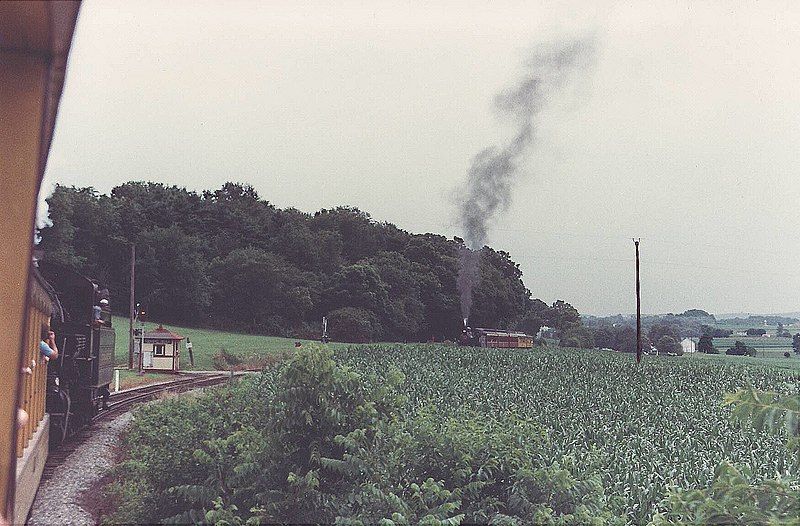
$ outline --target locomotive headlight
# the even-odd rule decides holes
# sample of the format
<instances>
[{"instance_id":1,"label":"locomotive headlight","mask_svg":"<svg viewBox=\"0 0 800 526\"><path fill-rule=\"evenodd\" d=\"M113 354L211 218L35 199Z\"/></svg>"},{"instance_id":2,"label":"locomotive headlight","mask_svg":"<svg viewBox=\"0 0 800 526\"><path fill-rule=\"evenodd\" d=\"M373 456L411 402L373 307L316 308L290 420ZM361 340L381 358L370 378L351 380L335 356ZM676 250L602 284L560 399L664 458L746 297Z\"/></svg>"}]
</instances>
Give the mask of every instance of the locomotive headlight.
<instances>
[{"instance_id":1,"label":"locomotive headlight","mask_svg":"<svg viewBox=\"0 0 800 526\"><path fill-rule=\"evenodd\" d=\"M59 386L60 385L59 378L57 377L56 376L54 382L56 386Z\"/></svg>"}]
</instances>

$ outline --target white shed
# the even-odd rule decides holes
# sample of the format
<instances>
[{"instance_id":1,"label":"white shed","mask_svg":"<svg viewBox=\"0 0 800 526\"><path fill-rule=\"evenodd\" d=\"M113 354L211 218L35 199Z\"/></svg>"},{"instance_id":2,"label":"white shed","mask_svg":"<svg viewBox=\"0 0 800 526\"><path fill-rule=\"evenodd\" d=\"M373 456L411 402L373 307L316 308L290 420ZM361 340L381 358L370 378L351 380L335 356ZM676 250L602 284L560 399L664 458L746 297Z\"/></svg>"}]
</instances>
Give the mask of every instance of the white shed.
<instances>
[{"instance_id":1,"label":"white shed","mask_svg":"<svg viewBox=\"0 0 800 526\"><path fill-rule=\"evenodd\" d=\"M698 338L687 338L689 337L683 339L680 343L684 354L697 352L697 348Z\"/></svg>"},{"instance_id":2,"label":"white shed","mask_svg":"<svg viewBox=\"0 0 800 526\"><path fill-rule=\"evenodd\" d=\"M177 372L179 369L180 344L184 337L172 332L160 325L157 329L144 333L142 344L143 359L142 368L146 370L164 372Z\"/></svg>"}]
</instances>

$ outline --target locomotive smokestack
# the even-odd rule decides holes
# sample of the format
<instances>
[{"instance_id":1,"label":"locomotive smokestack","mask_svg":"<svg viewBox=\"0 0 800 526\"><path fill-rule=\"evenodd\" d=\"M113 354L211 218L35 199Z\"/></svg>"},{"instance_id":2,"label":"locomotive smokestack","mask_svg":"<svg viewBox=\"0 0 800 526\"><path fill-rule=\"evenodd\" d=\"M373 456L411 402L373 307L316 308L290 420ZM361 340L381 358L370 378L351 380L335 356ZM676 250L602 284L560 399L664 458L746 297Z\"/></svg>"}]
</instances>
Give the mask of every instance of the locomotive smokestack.
<instances>
[{"instance_id":1,"label":"locomotive smokestack","mask_svg":"<svg viewBox=\"0 0 800 526\"><path fill-rule=\"evenodd\" d=\"M489 221L500 211L505 210L511 202L512 185L519 172L520 161L532 144L539 125L538 118L546 104L571 78L573 74L586 66L594 48L594 43L590 38L559 43L536 50L525 62L527 71L517 84L497 95L494 102L496 112L511 119L516 124L516 132L510 141L502 147L492 146L485 148L475 156L467 175L465 199L460 205L460 223L463 229L465 245L460 256L460 265L457 283L460 292L462 316L469 318L472 302L472 291L479 278L479 252L485 245Z\"/></svg>"}]
</instances>

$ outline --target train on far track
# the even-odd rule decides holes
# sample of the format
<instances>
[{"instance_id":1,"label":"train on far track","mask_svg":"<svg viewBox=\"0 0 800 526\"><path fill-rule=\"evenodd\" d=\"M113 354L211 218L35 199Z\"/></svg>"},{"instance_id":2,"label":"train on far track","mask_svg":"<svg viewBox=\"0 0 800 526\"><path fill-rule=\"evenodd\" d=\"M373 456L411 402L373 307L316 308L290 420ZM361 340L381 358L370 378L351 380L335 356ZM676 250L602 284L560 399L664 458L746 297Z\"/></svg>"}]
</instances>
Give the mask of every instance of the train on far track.
<instances>
[{"instance_id":1,"label":"train on far track","mask_svg":"<svg viewBox=\"0 0 800 526\"><path fill-rule=\"evenodd\" d=\"M92 418L107 407L114 370L115 332L112 326L109 291L97 282L66 267L42 261L34 272L34 276L45 289L52 303L50 329L55 332L57 346L59 350L58 357L49 362L47 373L46 410L50 417L50 447L56 446L78 430L91 422Z\"/></svg>"},{"instance_id":2,"label":"train on far track","mask_svg":"<svg viewBox=\"0 0 800 526\"><path fill-rule=\"evenodd\" d=\"M531 348L533 345L534 337L525 333L508 331L490 328L479 328L465 327L459 340L460 345L493 348Z\"/></svg>"}]
</instances>

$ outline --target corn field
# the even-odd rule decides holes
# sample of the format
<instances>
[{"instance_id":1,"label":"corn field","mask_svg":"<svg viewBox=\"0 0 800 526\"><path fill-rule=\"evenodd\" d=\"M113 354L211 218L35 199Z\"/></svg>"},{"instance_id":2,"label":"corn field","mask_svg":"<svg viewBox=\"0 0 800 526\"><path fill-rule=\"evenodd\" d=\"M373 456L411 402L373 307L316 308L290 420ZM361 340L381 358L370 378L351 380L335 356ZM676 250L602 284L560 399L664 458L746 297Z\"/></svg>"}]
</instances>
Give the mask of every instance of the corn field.
<instances>
[{"instance_id":1,"label":"corn field","mask_svg":"<svg viewBox=\"0 0 800 526\"><path fill-rule=\"evenodd\" d=\"M617 508L631 521L642 524L657 510L669 487L704 488L711 483L716 465L725 460L749 468L756 480L787 474L797 460L785 449L786 436L743 428L730 420L730 410L722 406L723 394L747 387L780 392L797 392L800 375L767 367L681 358L647 358L638 367L632 356L613 353L542 348L524 350L465 348L423 345L378 345L337 350L336 360L360 373L381 379L395 369L406 377L401 387L410 414L425 410L450 418L479 419L512 430L522 422L536 424L541 431L543 446L536 449L536 461L545 466L571 456L586 475L598 474Z\"/></svg>"}]
</instances>

